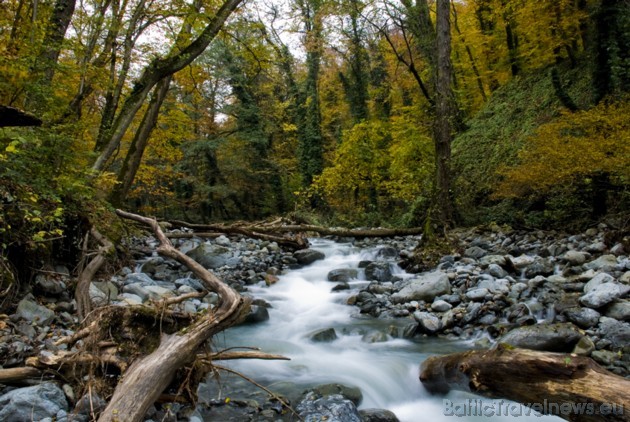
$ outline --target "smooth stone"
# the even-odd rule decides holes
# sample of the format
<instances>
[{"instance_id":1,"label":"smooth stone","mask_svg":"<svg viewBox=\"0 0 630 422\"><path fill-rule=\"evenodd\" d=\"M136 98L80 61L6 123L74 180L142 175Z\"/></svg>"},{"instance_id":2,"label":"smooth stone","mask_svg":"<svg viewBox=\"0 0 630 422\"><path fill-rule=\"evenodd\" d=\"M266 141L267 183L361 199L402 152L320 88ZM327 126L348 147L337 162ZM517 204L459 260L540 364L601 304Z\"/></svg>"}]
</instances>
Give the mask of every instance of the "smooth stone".
<instances>
[{"instance_id":1,"label":"smooth stone","mask_svg":"<svg viewBox=\"0 0 630 422\"><path fill-rule=\"evenodd\" d=\"M323 421L330 422L361 422L361 418L356 407L353 402L344 398L338 394L318 398L314 393L309 393L306 398L299 403L296 407L298 413L304 422L319 422Z\"/></svg>"},{"instance_id":2,"label":"smooth stone","mask_svg":"<svg viewBox=\"0 0 630 422\"><path fill-rule=\"evenodd\" d=\"M478 289L469 290L465 295L469 300L476 301L482 301L489 294L489 290L485 288L476 288Z\"/></svg>"},{"instance_id":3,"label":"smooth stone","mask_svg":"<svg viewBox=\"0 0 630 422\"><path fill-rule=\"evenodd\" d=\"M601 365L607 366L612 365L618 358L617 353L605 350L596 350L591 353L591 358Z\"/></svg>"},{"instance_id":4,"label":"smooth stone","mask_svg":"<svg viewBox=\"0 0 630 422\"><path fill-rule=\"evenodd\" d=\"M500 265L492 263L488 266L487 270L488 274L492 275L493 277L501 279L507 276L508 272L503 269Z\"/></svg>"},{"instance_id":5,"label":"smooth stone","mask_svg":"<svg viewBox=\"0 0 630 422\"><path fill-rule=\"evenodd\" d=\"M123 287L123 293L129 293L141 298L142 302L147 301L152 294L142 284L138 283L131 283L133 284L128 284Z\"/></svg>"},{"instance_id":6,"label":"smooth stone","mask_svg":"<svg viewBox=\"0 0 630 422\"><path fill-rule=\"evenodd\" d=\"M379 262L373 262L369 264L365 267L365 276L368 281L388 282L392 280L392 274L389 262L377 261Z\"/></svg>"},{"instance_id":7,"label":"smooth stone","mask_svg":"<svg viewBox=\"0 0 630 422\"><path fill-rule=\"evenodd\" d=\"M423 300L430 303L435 297L451 293L451 287L449 279L447 275L441 272L430 272L411 280L408 284L399 291L391 295L390 300L394 303L405 303L417 300Z\"/></svg>"},{"instance_id":8,"label":"smooth stone","mask_svg":"<svg viewBox=\"0 0 630 422\"><path fill-rule=\"evenodd\" d=\"M308 335L311 341L318 342L331 342L337 339L338 337L334 328L324 328L326 329L321 329L313 332Z\"/></svg>"},{"instance_id":9,"label":"smooth stone","mask_svg":"<svg viewBox=\"0 0 630 422\"><path fill-rule=\"evenodd\" d=\"M599 270L605 270L613 268L617 266L617 258L613 255L602 255L602 256L588 263L584 264L584 267L588 269Z\"/></svg>"},{"instance_id":10,"label":"smooth stone","mask_svg":"<svg viewBox=\"0 0 630 422\"><path fill-rule=\"evenodd\" d=\"M117 299L119 302L123 302L131 306L141 305L143 303L143 299L139 296L131 293L123 293L119 295Z\"/></svg>"},{"instance_id":11,"label":"smooth stone","mask_svg":"<svg viewBox=\"0 0 630 422\"><path fill-rule=\"evenodd\" d=\"M144 273L130 273L132 274L128 274L125 278L125 284L134 284L151 285L155 285L156 283L151 277Z\"/></svg>"},{"instance_id":12,"label":"smooth stone","mask_svg":"<svg viewBox=\"0 0 630 422\"><path fill-rule=\"evenodd\" d=\"M487 251L484 249L478 246L474 246L467 248L464 252L464 256L476 259L478 259L486 255Z\"/></svg>"},{"instance_id":13,"label":"smooth stone","mask_svg":"<svg viewBox=\"0 0 630 422\"><path fill-rule=\"evenodd\" d=\"M390 339L388 337L385 333L378 331L373 331L368 333L367 333L362 336L361 340L366 343L381 343L386 342Z\"/></svg>"},{"instance_id":14,"label":"smooth stone","mask_svg":"<svg viewBox=\"0 0 630 422\"><path fill-rule=\"evenodd\" d=\"M569 308L564 313L568 321L572 322L581 328L585 329L593 327L599 323L600 313L593 309L589 308Z\"/></svg>"},{"instance_id":15,"label":"smooth stone","mask_svg":"<svg viewBox=\"0 0 630 422\"><path fill-rule=\"evenodd\" d=\"M605 283L597 286L584 295L579 299L581 304L590 308L597 309L609 304L622 296L627 289L622 289L621 285L614 283Z\"/></svg>"},{"instance_id":16,"label":"smooth stone","mask_svg":"<svg viewBox=\"0 0 630 422\"><path fill-rule=\"evenodd\" d=\"M163 299L169 297L174 297L175 293L171 290L160 286L146 286L145 288L149 293L149 295L150 299L157 300Z\"/></svg>"},{"instance_id":17,"label":"smooth stone","mask_svg":"<svg viewBox=\"0 0 630 422\"><path fill-rule=\"evenodd\" d=\"M521 256L509 258L513 266L518 269L522 269L534 263L535 259L534 257L528 255L522 254Z\"/></svg>"},{"instance_id":18,"label":"smooth stone","mask_svg":"<svg viewBox=\"0 0 630 422\"><path fill-rule=\"evenodd\" d=\"M434 334L442 329L442 324L439 318L433 314L428 312L417 311L413 313L414 319L419 323L418 331L428 334Z\"/></svg>"},{"instance_id":19,"label":"smooth stone","mask_svg":"<svg viewBox=\"0 0 630 422\"><path fill-rule=\"evenodd\" d=\"M67 287L64 281L60 279L55 277L51 277L43 274L38 274L35 279L35 286L43 293L49 295L58 295L65 291Z\"/></svg>"},{"instance_id":20,"label":"smooth stone","mask_svg":"<svg viewBox=\"0 0 630 422\"><path fill-rule=\"evenodd\" d=\"M602 284L614 282L614 278L610 275L606 273L598 273L585 284L583 289L584 293L587 293L594 289L598 286Z\"/></svg>"},{"instance_id":21,"label":"smooth stone","mask_svg":"<svg viewBox=\"0 0 630 422\"><path fill-rule=\"evenodd\" d=\"M227 265L229 259L233 257L232 250L223 246L207 243L203 243L185 254L190 257L206 268L209 269L217 269Z\"/></svg>"},{"instance_id":22,"label":"smooth stone","mask_svg":"<svg viewBox=\"0 0 630 422\"><path fill-rule=\"evenodd\" d=\"M303 265L307 265L311 264L316 261L325 259L325 254L319 251L311 249L303 249L293 252L293 256L299 264Z\"/></svg>"},{"instance_id":23,"label":"smooth stone","mask_svg":"<svg viewBox=\"0 0 630 422\"><path fill-rule=\"evenodd\" d=\"M498 343L507 343L515 347L519 347L527 349L554 352L562 352L566 353L571 352L583 335L571 324L557 323L559 324L540 324L521 327L514 329L503 336L498 340Z\"/></svg>"},{"instance_id":24,"label":"smooth stone","mask_svg":"<svg viewBox=\"0 0 630 422\"><path fill-rule=\"evenodd\" d=\"M336 383L330 383L318 385L309 390L309 392L313 392L321 397L333 395L337 394L342 396L342 397L351 401L357 406L361 403L363 399L363 395L360 389L357 387Z\"/></svg>"},{"instance_id":25,"label":"smooth stone","mask_svg":"<svg viewBox=\"0 0 630 422\"><path fill-rule=\"evenodd\" d=\"M495 280L484 280L480 281L477 287L480 288L484 288L488 289L491 293L496 294L509 294L510 288L508 280L504 279L497 279Z\"/></svg>"},{"instance_id":26,"label":"smooth stone","mask_svg":"<svg viewBox=\"0 0 630 422\"><path fill-rule=\"evenodd\" d=\"M582 356L589 356L595 349L595 345L591 339L587 336L583 336L578 342L572 352L574 354Z\"/></svg>"},{"instance_id":27,"label":"smooth stone","mask_svg":"<svg viewBox=\"0 0 630 422\"><path fill-rule=\"evenodd\" d=\"M491 267L496 267L498 266L500 268L506 265L506 260L505 256L501 255L486 255L479 260L480 265L483 266L487 266L488 268L486 269L490 270Z\"/></svg>"},{"instance_id":28,"label":"smooth stone","mask_svg":"<svg viewBox=\"0 0 630 422\"><path fill-rule=\"evenodd\" d=\"M601 337L609 341L614 349L619 349L629 345L630 343L630 324L607 317L601 317L598 328Z\"/></svg>"},{"instance_id":29,"label":"smooth stone","mask_svg":"<svg viewBox=\"0 0 630 422\"><path fill-rule=\"evenodd\" d=\"M262 322L269 320L269 313L267 307L263 306L255 305L251 305L249 314L248 314L242 324L254 324Z\"/></svg>"},{"instance_id":30,"label":"smooth stone","mask_svg":"<svg viewBox=\"0 0 630 422\"><path fill-rule=\"evenodd\" d=\"M358 277L358 272L356 269L348 268L341 268L330 271L327 275L327 280L334 282L347 282Z\"/></svg>"},{"instance_id":31,"label":"smooth stone","mask_svg":"<svg viewBox=\"0 0 630 422\"><path fill-rule=\"evenodd\" d=\"M570 264L574 266L581 265L586 261L586 256L587 255L582 252L574 250L569 250L563 255L562 259Z\"/></svg>"},{"instance_id":32,"label":"smooth stone","mask_svg":"<svg viewBox=\"0 0 630 422\"><path fill-rule=\"evenodd\" d=\"M443 300L436 300L431 304L431 308L433 311L440 312L445 312L451 309L452 305L449 303Z\"/></svg>"},{"instance_id":33,"label":"smooth stone","mask_svg":"<svg viewBox=\"0 0 630 422\"><path fill-rule=\"evenodd\" d=\"M605 315L608 317L613 318L620 321L630 321L630 302L625 300L624 300L613 303L606 308Z\"/></svg>"},{"instance_id":34,"label":"smooth stone","mask_svg":"<svg viewBox=\"0 0 630 422\"><path fill-rule=\"evenodd\" d=\"M384 409L363 409L358 411L363 421L364 422L399 422L399 420L394 413L388 410Z\"/></svg>"}]
</instances>

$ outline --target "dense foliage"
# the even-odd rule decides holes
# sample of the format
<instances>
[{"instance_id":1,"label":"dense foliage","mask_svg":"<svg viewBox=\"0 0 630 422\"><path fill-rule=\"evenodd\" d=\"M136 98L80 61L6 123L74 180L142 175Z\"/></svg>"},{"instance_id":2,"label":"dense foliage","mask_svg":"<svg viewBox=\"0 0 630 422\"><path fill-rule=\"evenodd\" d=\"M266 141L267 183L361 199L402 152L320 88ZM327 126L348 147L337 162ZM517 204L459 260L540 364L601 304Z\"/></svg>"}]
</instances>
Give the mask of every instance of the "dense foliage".
<instances>
[{"instance_id":1,"label":"dense foliage","mask_svg":"<svg viewBox=\"0 0 630 422\"><path fill-rule=\"evenodd\" d=\"M95 0L30 2L9 0L0 11L0 104L32 112L45 122L41 128L0 128L0 257L49 246L56 239L75 238L67 230L78 221L97 223L111 203L164 217L180 217L197 221L254 219L296 210L347 224L417 225L431 220L436 204L452 201L460 224L492 220L530 226L586 223L605 214L628 211L628 91L630 87L630 6L626 0L572 0L529 2L510 0L433 1L429 0L289 0L278 2L196 0L191 2ZM450 178L454 179L449 192L440 192L440 171ZM453 138L453 157L444 150ZM443 76L452 63L453 76Z\"/></svg>"}]
</instances>

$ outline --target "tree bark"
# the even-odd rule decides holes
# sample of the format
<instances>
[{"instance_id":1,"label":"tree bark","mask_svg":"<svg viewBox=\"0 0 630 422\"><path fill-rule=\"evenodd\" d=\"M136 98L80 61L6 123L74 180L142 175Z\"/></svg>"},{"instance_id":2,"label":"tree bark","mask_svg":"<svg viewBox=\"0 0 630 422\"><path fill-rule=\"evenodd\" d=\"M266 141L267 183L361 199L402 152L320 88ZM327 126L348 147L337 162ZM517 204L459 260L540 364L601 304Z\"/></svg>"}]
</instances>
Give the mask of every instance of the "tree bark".
<instances>
[{"instance_id":1,"label":"tree bark","mask_svg":"<svg viewBox=\"0 0 630 422\"><path fill-rule=\"evenodd\" d=\"M90 284L96 273L106 261L106 256L114 250L114 246L107 238L102 235L93 227L89 232L95 240L101 245L98 250L96 256L94 256L83 270L79 274L75 291L75 297L77 304L77 312L80 319L83 320L92 309L92 305L89 293Z\"/></svg>"},{"instance_id":2,"label":"tree bark","mask_svg":"<svg viewBox=\"0 0 630 422\"><path fill-rule=\"evenodd\" d=\"M122 138L144 102L149 93L159 81L177 72L187 66L203 52L218 33L227 19L243 0L226 0L198 37L176 54L162 59L157 59L152 62L143 70L142 74L135 84L132 91L125 101L112 126L108 131L107 144L93 165L93 170L102 171L110 158L118 147Z\"/></svg>"},{"instance_id":3,"label":"tree bark","mask_svg":"<svg viewBox=\"0 0 630 422\"><path fill-rule=\"evenodd\" d=\"M39 369L31 367L21 367L17 368L8 368L0 369L0 384L11 384L18 383L27 379L34 379L41 378L42 373Z\"/></svg>"},{"instance_id":4,"label":"tree bark","mask_svg":"<svg viewBox=\"0 0 630 422\"><path fill-rule=\"evenodd\" d=\"M602 368L589 358L575 355L517 349L501 344L498 348L487 351L471 351L441 356L432 356L421 365L420 379L427 390L433 393L444 394L452 389L475 393L487 397L508 399L528 405L537 411L546 404L546 412L555 414L567 420L592 421L630 421L630 380L615 375ZM579 412L579 407L584 403L591 404ZM612 414L604 415L606 409L611 410Z\"/></svg>"},{"instance_id":5,"label":"tree bark","mask_svg":"<svg viewBox=\"0 0 630 422\"><path fill-rule=\"evenodd\" d=\"M435 207L437 207L436 213L439 221L435 221L440 227L447 227L452 224L453 216L453 207L451 195L451 173L450 169L451 153L451 143L453 136L453 125L456 113L454 96L452 88L453 73L451 60L450 9L450 0L437 0L436 44L437 48L436 85L436 111L434 131L434 139L436 158Z\"/></svg>"},{"instance_id":6,"label":"tree bark","mask_svg":"<svg viewBox=\"0 0 630 422\"><path fill-rule=\"evenodd\" d=\"M99 418L99 422L130 421L141 421L147 410L158 398L172 380L177 370L195 359L198 348L213 335L239 322L246 314L249 308L249 302L198 263L175 248L164 234L156 220L117 210L119 216L141 222L151 227L159 241L158 253L166 257L172 258L185 265L194 273L208 289L217 293L221 299L219 305L196 323L189 327L185 332L169 335L163 335L157 349L150 354L135 361L124 374L108 405Z\"/></svg>"}]
</instances>

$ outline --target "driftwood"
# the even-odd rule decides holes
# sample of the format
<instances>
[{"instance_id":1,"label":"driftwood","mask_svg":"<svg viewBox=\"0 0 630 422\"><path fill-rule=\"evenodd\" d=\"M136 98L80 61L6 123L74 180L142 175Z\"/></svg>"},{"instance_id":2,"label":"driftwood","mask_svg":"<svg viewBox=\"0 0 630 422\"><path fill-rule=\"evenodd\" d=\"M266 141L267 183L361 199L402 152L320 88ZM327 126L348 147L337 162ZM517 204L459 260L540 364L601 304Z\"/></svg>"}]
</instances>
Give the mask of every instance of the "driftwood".
<instances>
[{"instance_id":1,"label":"driftwood","mask_svg":"<svg viewBox=\"0 0 630 422\"><path fill-rule=\"evenodd\" d=\"M106 261L107 255L114 250L114 246L106 237L102 235L93 227L89 233L100 245L95 255L83 269L79 274L75 291L75 296L77 304L77 312L81 321L92 309L92 305L89 293L90 284L96 273ZM87 248L87 238L86 240L86 250Z\"/></svg>"},{"instance_id":2,"label":"driftwood","mask_svg":"<svg viewBox=\"0 0 630 422\"><path fill-rule=\"evenodd\" d=\"M42 373L39 369L31 367L20 367L18 368L12 368L0 369L0 384L12 384L28 379L40 378L42 375Z\"/></svg>"},{"instance_id":3,"label":"driftwood","mask_svg":"<svg viewBox=\"0 0 630 422\"><path fill-rule=\"evenodd\" d=\"M429 392L443 394L452 389L475 393L486 397L506 399L522 403L541 413L551 413L568 420L591 421L630 421L630 380L615 375L605 370L589 358L575 355L516 349L502 344L495 349L486 351L472 351L431 357L422 364L420 376L420 380Z\"/></svg>"},{"instance_id":4,"label":"driftwood","mask_svg":"<svg viewBox=\"0 0 630 422\"><path fill-rule=\"evenodd\" d=\"M160 243L158 251L161 255L174 259L188 267L210 291L217 292L221 300L216 308L185 329L171 335L163 334L160 343L154 351L148 355L135 360L124 374L108 405L99 418L100 422L111 422L120 420L131 421L140 421L146 413L147 409L157 400L173 379L177 371L185 365L194 361L198 350L210 337L240 321L249 309L249 303L234 290L192 259L174 248L161 229L156 220L117 210L118 216L147 224L152 228Z\"/></svg>"},{"instance_id":5,"label":"driftwood","mask_svg":"<svg viewBox=\"0 0 630 422\"><path fill-rule=\"evenodd\" d=\"M213 237L213 233L204 233L209 231L227 234L237 234L252 238L275 242L282 247L293 250L305 249L309 246L307 238L301 235L287 236L277 236L269 234L269 232L263 233L251 228L237 225L230 226L218 225L211 225L195 224L177 220L172 220L168 222L176 227L183 227L192 229L196 231L200 231L206 237Z\"/></svg>"}]
</instances>

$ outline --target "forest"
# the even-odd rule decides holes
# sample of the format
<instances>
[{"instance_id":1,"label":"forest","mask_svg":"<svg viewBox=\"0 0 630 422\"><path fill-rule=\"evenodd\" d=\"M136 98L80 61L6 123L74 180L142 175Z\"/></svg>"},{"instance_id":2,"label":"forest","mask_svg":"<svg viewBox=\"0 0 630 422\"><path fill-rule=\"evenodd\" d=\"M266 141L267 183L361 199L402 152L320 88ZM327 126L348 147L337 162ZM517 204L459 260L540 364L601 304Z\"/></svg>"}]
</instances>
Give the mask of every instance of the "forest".
<instances>
[{"instance_id":1,"label":"forest","mask_svg":"<svg viewBox=\"0 0 630 422\"><path fill-rule=\"evenodd\" d=\"M528 230L549 229L582 230L605 221L627 233L630 213L630 1L624 0L92 0L4 0L0 14L0 309L10 306L18 285L30 283L38 269L57 261L76 269L87 248L88 232L107 257L129 232L114 210L122 209L163 220L205 225L286 218L315 227L420 229L428 239L441 236L450 229L493 224Z\"/></svg>"}]
</instances>

